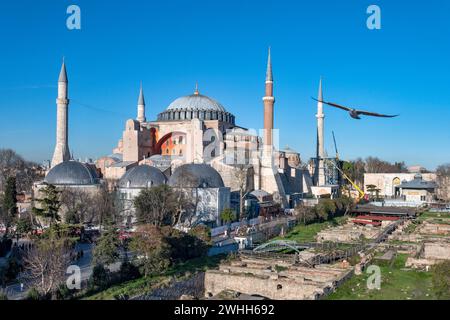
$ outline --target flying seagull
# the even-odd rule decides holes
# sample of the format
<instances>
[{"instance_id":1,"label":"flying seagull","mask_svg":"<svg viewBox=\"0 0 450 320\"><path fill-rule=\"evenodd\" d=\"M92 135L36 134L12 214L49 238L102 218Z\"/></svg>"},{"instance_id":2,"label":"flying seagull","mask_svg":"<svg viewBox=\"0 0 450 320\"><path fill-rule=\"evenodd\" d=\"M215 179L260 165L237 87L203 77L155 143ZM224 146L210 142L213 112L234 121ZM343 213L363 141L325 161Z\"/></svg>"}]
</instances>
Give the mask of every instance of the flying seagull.
<instances>
[{"instance_id":1,"label":"flying seagull","mask_svg":"<svg viewBox=\"0 0 450 320\"><path fill-rule=\"evenodd\" d=\"M387 115L361 110L350 108L340 105L334 103L328 102L323 101L312 98L313 100L327 104L327 105L335 107L343 110L348 111L350 116L355 119L361 119L360 116L361 115L378 117L391 118L399 116L397 115Z\"/></svg>"}]
</instances>

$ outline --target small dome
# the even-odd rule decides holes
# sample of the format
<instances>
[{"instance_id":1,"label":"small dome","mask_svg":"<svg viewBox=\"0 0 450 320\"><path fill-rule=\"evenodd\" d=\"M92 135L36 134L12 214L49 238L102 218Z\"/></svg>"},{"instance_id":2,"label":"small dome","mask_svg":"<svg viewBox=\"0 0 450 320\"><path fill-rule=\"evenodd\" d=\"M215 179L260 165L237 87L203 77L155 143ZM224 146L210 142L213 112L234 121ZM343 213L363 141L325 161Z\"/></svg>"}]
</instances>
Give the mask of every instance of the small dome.
<instances>
[{"instance_id":1,"label":"small dome","mask_svg":"<svg viewBox=\"0 0 450 320\"><path fill-rule=\"evenodd\" d=\"M414 175L414 179L417 180L422 180L423 179L422 174L418 173Z\"/></svg>"},{"instance_id":2,"label":"small dome","mask_svg":"<svg viewBox=\"0 0 450 320\"><path fill-rule=\"evenodd\" d=\"M161 185L166 183L166 178L162 172L158 169L154 167L147 165L140 165L135 167L134 167L127 171L118 182L119 188L147 188Z\"/></svg>"},{"instance_id":3,"label":"small dome","mask_svg":"<svg viewBox=\"0 0 450 320\"><path fill-rule=\"evenodd\" d=\"M225 108L218 102L213 99L203 95L199 94L192 94L192 95L181 97L175 100L170 104L166 110L206 110L219 111L226 112Z\"/></svg>"},{"instance_id":4,"label":"small dome","mask_svg":"<svg viewBox=\"0 0 450 320\"><path fill-rule=\"evenodd\" d=\"M298 152L288 146L287 146L282 150L281 151L287 154L298 154Z\"/></svg>"},{"instance_id":5,"label":"small dome","mask_svg":"<svg viewBox=\"0 0 450 320\"><path fill-rule=\"evenodd\" d=\"M209 165L205 164L193 164L185 164L177 168L169 179L169 185L173 187L200 188L219 188L224 187L223 181L219 173L213 168Z\"/></svg>"},{"instance_id":6,"label":"small dome","mask_svg":"<svg viewBox=\"0 0 450 320\"><path fill-rule=\"evenodd\" d=\"M264 197L271 196L271 194L263 190L255 190L251 192L250 191L250 195L252 195L259 198L260 196L261 198Z\"/></svg>"},{"instance_id":7,"label":"small dome","mask_svg":"<svg viewBox=\"0 0 450 320\"><path fill-rule=\"evenodd\" d=\"M96 171L91 166L75 161L65 161L57 165L50 169L44 180L46 183L54 185L93 185L98 183L98 177Z\"/></svg>"}]
</instances>

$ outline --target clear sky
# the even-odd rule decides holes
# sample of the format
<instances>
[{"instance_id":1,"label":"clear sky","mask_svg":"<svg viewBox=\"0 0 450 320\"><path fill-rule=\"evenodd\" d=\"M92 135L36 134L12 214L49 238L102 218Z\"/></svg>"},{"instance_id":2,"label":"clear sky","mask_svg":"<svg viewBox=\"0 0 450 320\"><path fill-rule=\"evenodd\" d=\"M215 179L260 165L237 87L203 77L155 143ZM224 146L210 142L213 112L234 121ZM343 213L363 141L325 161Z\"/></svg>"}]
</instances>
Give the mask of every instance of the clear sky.
<instances>
[{"instance_id":1,"label":"clear sky","mask_svg":"<svg viewBox=\"0 0 450 320\"><path fill-rule=\"evenodd\" d=\"M62 56L66 57L69 81L70 111L70 146L76 157L97 157L111 153L122 133L127 118L135 118L139 84L143 80L147 106L147 119L153 119L177 97L192 93L198 80L200 92L219 101L236 116L237 124L250 128L261 128L267 48L271 45L275 86L275 126L280 129L280 144L296 149L305 160L314 155L316 131L316 104L309 97L317 95L319 76L324 76L324 99L373 111L400 114L396 119L365 118L359 121L351 119L345 112L325 106L326 149L331 156L334 152L330 130L335 130L341 157L348 159L359 157L376 156L391 161L406 161L409 165L420 164L432 169L441 163L450 162L450 92L449 88L450 54L450 0L411 1L401 0L290 1L236 0L157 1L43 0L0 1L0 148L13 148L28 159L39 161L51 158L55 142L56 87ZM381 7L382 30L369 30L366 26L366 9L372 3ZM81 30L67 30L67 6L77 4L81 9Z\"/></svg>"}]
</instances>

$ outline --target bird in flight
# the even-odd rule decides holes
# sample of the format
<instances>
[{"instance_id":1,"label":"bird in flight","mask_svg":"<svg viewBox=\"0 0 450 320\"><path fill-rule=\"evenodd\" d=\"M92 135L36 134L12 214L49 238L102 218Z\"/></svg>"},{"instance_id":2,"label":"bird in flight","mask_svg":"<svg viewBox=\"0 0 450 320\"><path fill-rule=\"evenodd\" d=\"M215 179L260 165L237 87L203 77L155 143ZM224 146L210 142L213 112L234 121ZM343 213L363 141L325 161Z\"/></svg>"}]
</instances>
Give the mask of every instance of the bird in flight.
<instances>
[{"instance_id":1,"label":"bird in flight","mask_svg":"<svg viewBox=\"0 0 450 320\"><path fill-rule=\"evenodd\" d=\"M319 102L324 103L330 106L338 108L343 110L348 111L350 116L355 119L361 119L360 116L361 115L378 117L391 118L399 116L397 115L388 115L371 112L366 111L362 110L358 110L353 108L349 108L338 104L323 101L312 98L314 100Z\"/></svg>"}]
</instances>

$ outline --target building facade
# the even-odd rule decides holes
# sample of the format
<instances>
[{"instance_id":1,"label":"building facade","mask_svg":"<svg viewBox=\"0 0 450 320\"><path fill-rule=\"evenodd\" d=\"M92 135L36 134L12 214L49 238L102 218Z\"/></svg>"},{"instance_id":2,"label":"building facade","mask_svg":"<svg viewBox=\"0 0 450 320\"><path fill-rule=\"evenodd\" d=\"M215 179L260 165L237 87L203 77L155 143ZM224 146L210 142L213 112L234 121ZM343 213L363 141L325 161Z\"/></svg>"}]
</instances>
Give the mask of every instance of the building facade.
<instances>
[{"instance_id":1,"label":"building facade","mask_svg":"<svg viewBox=\"0 0 450 320\"><path fill-rule=\"evenodd\" d=\"M365 173L364 176L364 191L369 194L368 186L372 185L379 189L379 196L386 198L395 198L400 196L400 185L405 182L413 181L416 177L416 173ZM436 173L422 173L421 176L423 180L431 182L436 181Z\"/></svg>"},{"instance_id":2,"label":"building facade","mask_svg":"<svg viewBox=\"0 0 450 320\"><path fill-rule=\"evenodd\" d=\"M175 99L166 109L159 113L156 120L150 120L145 117L145 102L143 88L140 88L136 119L127 119L122 136L112 154L120 155L122 161L109 164L102 162L104 178L108 180L117 180L135 164L145 163L153 165L155 157L169 163L168 176L182 164L207 164L214 168L221 175L225 187L230 188L231 192L237 192L243 185L236 177L243 166L246 168L245 191L263 190L271 194L284 207L289 207L292 203L292 199L303 194L305 180L303 176L304 172L300 167L300 155L293 150L277 150L273 140L274 120L274 94L271 56L269 51L266 73L265 90L263 101L264 130L261 138L256 133L237 125L235 116L231 113L217 100L200 93L197 85L193 94Z\"/></svg>"}]
</instances>

